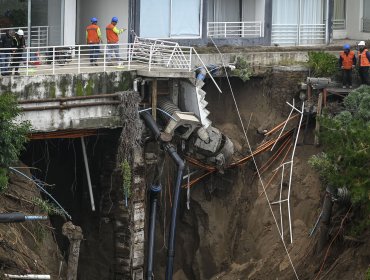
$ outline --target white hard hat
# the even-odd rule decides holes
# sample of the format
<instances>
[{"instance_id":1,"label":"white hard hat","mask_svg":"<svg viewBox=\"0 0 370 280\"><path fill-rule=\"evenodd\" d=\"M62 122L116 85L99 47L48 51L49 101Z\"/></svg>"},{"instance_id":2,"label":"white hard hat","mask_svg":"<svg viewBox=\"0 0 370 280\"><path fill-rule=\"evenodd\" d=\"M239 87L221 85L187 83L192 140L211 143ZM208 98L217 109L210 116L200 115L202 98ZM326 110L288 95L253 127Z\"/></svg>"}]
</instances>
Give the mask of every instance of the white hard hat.
<instances>
[{"instance_id":1,"label":"white hard hat","mask_svg":"<svg viewBox=\"0 0 370 280\"><path fill-rule=\"evenodd\" d=\"M360 41L358 44L358 46L365 46L365 41Z\"/></svg>"},{"instance_id":2,"label":"white hard hat","mask_svg":"<svg viewBox=\"0 0 370 280\"><path fill-rule=\"evenodd\" d=\"M21 29L20 28L17 32L18 35L23 36L24 35L24 31Z\"/></svg>"}]
</instances>

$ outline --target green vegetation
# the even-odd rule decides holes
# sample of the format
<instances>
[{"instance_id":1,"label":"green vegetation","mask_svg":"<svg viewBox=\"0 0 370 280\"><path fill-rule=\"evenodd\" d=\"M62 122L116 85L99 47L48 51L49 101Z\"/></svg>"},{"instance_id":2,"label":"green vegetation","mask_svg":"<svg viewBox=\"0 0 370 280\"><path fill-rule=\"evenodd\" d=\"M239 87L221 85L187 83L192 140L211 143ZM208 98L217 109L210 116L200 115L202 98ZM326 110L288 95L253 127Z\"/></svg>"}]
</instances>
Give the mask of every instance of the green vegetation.
<instances>
[{"instance_id":1,"label":"green vegetation","mask_svg":"<svg viewBox=\"0 0 370 280\"><path fill-rule=\"evenodd\" d=\"M247 62L244 58L238 56L236 57L235 68L236 66L235 70L232 71L233 74L238 77L244 82L248 81L252 75L252 70Z\"/></svg>"},{"instance_id":2,"label":"green vegetation","mask_svg":"<svg viewBox=\"0 0 370 280\"><path fill-rule=\"evenodd\" d=\"M27 140L27 134L30 128L30 124L27 122L15 122L16 117L20 116L20 109L18 108L16 99L11 93L5 93L0 95L0 191L4 191L6 189L8 180L7 175L6 169L17 160L20 153L24 147L24 144Z\"/></svg>"},{"instance_id":3,"label":"green vegetation","mask_svg":"<svg viewBox=\"0 0 370 280\"><path fill-rule=\"evenodd\" d=\"M366 229L370 224L368 217L370 213L370 86L363 86L358 89L350 93L344 100L344 110L339 114L334 116L326 113L319 119L322 129L320 135L320 139L324 147L324 153L312 157L309 162L319 173L325 184L337 187L346 187L350 190L352 203L355 207L359 207L364 216L365 221L358 220L355 231L358 233Z\"/></svg>"},{"instance_id":4,"label":"green vegetation","mask_svg":"<svg viewBox=\"0 0 370 280\"><path fill-rule=\"evenodd\" d=\"M370 265L366 273L366 278L364 279L369 280L370 280Z\"/></svg>"},{"instance_id":5,"label":"green vegetation","mask_svg":"<svg viewBox=\"0 0 370 280\"><path fill-rule=\"evenodd\" d=\"M122 183L122 190L126 198L129 198L131 194L131 179L132 177L131 168L127 160L125 160L121 165Z\"/></svg>"},{"instance_id":6,"label":"green vegetation","mask_svg":"<svg viewBox=\"0 0 370 280\"><path fill-rule=\"evenodd\" d=\"M61 210L56 206L54 204L40 198L36 197L35 196L32 200L35 206L39 207L41 211L46 213L49 215L53 215L64 216L64 212Z\"/></svg>"},{"instance_id":7,"label":"green vegetation","mask_svg":"<svg viewBox=\"0 0 370 280\"><path fill-rule=\"evenodd\" d=\"M312 71L311 75L314 77L330 77L334 75L338 72L338 60L335 55L322 51L318 51L318 52L313 51L308 53L308 65Z\"/></svg>"}]
</instances>

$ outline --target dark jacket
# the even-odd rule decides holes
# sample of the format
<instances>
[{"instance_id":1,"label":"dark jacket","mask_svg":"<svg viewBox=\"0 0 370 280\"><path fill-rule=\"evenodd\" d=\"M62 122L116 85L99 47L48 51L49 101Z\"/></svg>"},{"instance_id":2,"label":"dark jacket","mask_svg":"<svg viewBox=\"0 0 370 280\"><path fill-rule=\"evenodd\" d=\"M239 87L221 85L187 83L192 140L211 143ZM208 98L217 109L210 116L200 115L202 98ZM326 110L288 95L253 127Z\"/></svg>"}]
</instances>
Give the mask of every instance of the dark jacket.
<instances>
[{"instance_id":1,"label":"dark jacket","mask_svg":"<svg viewBox=\"0 0 370 280\"><path fill-rule=\"evenodd\" d=\"M23 52L23 48L27 47L26 46L25 42L25 38L23 36L21 37L17 35L15 35L12 39L12 46L13 48L17 48L16 52Z\"/></svg>"},{"instance_id":2,"label":"dark jacket","mask_svg":"<svg viewBox=\"0 0 370 280\"><path fill-rule=\"evenodd\" d=\"M0 39L0 48L12 48L12 37L7 33L5 34L3 34ZM2 51L5 52L7 51Z\"/></svg>"}]
</instances>

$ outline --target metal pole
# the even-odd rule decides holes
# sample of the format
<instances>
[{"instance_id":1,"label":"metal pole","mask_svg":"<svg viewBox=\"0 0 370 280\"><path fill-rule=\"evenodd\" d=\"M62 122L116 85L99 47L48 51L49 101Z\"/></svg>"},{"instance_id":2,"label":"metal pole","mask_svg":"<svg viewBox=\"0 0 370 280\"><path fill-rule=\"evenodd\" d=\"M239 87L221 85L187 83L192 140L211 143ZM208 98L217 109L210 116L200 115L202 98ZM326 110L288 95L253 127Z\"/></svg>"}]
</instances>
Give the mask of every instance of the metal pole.
<instances>
[{"instance_id":1,"label":"metal pole","mask_svg":"<svg viewBox=\"0 0 370 280\"><path fill-rule=\"evenodd\" d=\"M28 41L27 44L29 48L31 45L31 0L28 0L28 16L27 33L28 33L27 40Z\"/></svg>"},{"instance_id":2,"label":"metal pole","mask_svg":"<svg viewBox=\"0 0 370 280\"><path fill-rule=\"evenodd\" d=\"M90 175L88 162L87 158L86 149L84 141L84 137L81 137L81 141L83 154L85 166L87 179L88 183L89 192L91 204L92 211L95 211L95 206L93 194L92 188Z\"/></svg>"},{"instance_id":3,"label":"metal pole","mask_svg":"<svg viewBox=\"0 0 370 280\"><path fill-rule=\"evenodd\" d=\"M330 20L329 19L330 11L329 13L330 4L330 0L326 0L326 23L325 30L326 28L325 33L325 43L327 46L330 42L329 25Z\"/></svg>"}]
</instances>

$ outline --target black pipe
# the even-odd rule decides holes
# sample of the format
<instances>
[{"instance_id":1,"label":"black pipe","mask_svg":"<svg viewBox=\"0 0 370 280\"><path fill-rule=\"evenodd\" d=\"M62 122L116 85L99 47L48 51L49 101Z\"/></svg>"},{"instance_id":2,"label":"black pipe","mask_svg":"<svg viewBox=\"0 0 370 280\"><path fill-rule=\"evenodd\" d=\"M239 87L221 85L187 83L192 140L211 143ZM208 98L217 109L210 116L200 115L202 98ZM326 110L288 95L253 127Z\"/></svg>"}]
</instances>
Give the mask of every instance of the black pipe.
<instances>
[{"instance_id":1,"label":"black pipe","mask_svg":"<svg viewBox=\"0 0 370 280\"><path fill-rule=\"evenodd\" d=\"M173 202L171 214L170 229L169 234L168 247L168 251L166 271L166 280L172 280L173 274L173 267L175 251L175 244L176 224L181 188L182 175L185 164L178 154L174 146L170 144L166 144L164 148L175 162L178 165L176 184L173 190Z\"/></svg>"},{"instance_id":2,"label":"black pipe","mask_svg":"<svg viewBox=\"0 0 370 280\"><path fill-rule=\"evenodd\" d=\"M153 278L153 264L154 248L155 242L156 214L157 210L158 194L159 194L161 190L161 186L159 185L152 185L150 189L150 199L151 203L150 216L149 235L148 246L147 272L147 278L148 280L152 280Z\"/></svg>"},{"instance_id":3,"label":"black pipe","mask_svg":"<svg viewBox=\"0 0 370 280\"><path fill-rule=\"evenodd\" d=\"M156 123L151 115L147 112L143 112L139 114L141 115L149 129L151 129L154 135L156 140L160 140L162 142L164 149L175 162L178 167L177 173L177 177L175 186L173 190L173 202L171 214L170 228L169 232L168 249L167 263L166 270L166 280L172 280L173 274L173 267L175 251L175 240L177 216L181 187L182 176L183 170L185 165L183 160L181 159L173 145L162 140L161 133Z\"/></svg>"},{"instance_id":4,"label":"black pipe","mask_svg":"<svg viewBox=\"0 0 370 280\"><path fill-rule=\"evenodd\" d=\"M4 213L0 214L0 223L7 223L24 222L30 220L46 220L47 218L47 216L34 216L26 215L22 213L18 213L17 212L13 213Z\"/></svg>"},{"instance_id":5,"label":"black pipe","mask_svg":"<svg viewBox=\"0 0 370 280\"><path fill-rule=\"evenodd\" d=\"M161 133L155 121L150 113L146 111L143 112L141 112L140 115L144 120L148 128L153 132L156 141L157 140L160 138L161 134Z\"/></svg>"}]
</instances>

